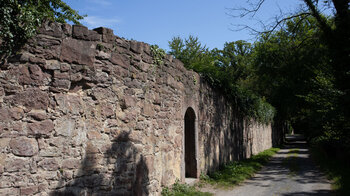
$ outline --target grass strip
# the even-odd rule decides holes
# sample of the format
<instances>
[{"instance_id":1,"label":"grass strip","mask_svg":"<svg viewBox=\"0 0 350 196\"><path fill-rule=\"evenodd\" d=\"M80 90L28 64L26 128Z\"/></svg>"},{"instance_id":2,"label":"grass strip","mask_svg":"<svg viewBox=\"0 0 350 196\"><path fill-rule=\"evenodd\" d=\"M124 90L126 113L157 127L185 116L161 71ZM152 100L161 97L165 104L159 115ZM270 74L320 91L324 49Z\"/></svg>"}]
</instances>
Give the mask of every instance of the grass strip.
<instances>
[{"instance_id":1,"label":"grass strip","mask_svg":"<svg viewBox=\"0 0 350 196\"><path fill-rule=\"evenodd\" d=\"M205 182L210 184L215 185L222 187L231 187L238 184L251 177L258 171L262 168L263 165L267 163L274 154L279 151L279 148L271 148L251 157L251 158L244 160L231 162L225 165L221 166L219 170L208 175L202 175L201 180Z\"/></svg>"},{"instance_id":2,"label":"grass strip","mask_svg":"<svg viewBox=\"0 0 350 196\"><path fill-rule=\"evenodd\" d=\"M194 186L192 186L185 184L181 184L177 181L172 187L173 188L169 188L167 187L163 188L161 195L164 196L209 196L213 195L211 193L203 192L198 191Z\"/></svg>"}]
</instances>

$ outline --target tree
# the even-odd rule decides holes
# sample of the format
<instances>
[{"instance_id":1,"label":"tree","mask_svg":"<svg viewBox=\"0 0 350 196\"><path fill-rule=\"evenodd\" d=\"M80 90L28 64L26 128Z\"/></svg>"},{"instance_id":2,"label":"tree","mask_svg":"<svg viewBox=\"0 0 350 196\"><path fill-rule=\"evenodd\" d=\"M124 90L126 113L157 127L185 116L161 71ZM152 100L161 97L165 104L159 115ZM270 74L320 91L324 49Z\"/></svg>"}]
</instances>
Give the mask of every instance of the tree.
<instances>
[{"instance_id":1,"label":"tree","mask_svg":"<svg viewBox=\"0 0 350 196\"><path fill-rule=\"evenodd\" d=\"M197 65L195 64L211 64L213 63L210 61L214 61L210 58L211 56L209 50L205 45L203 46L200 42L198 38L191 35L187 38L183 39L179 37L174 37L169 43L170 50L169 54L173 55L176 58L180 60L184 63L184 65L191 69Z\"/></svg>"},{"instance_id":2,"label":"tree","mask_svg":"<svg viewBox=\"0 0 350 196\"><path fill-rule=\"evenodd\" d=\"M337 103L336 100L339 95L339 91L334 87L334 80L332 68L329 64L330 58L328 49L320 37L321 32L314 18L310 17L304 19L300 17L286 21L286 27L276 32L261 37L260 41L255 44L255 59L254 67L257 79L256 84L256 91L267 98L270 103L277 108L279 118L286 121L291 121L293 125L301 130L310 137L315 137L323 134L329 124L334 124L335 120L338 116L334 114Z\"/></svg>"},{"instance_id":3,"label":"tree","mask_svg":"<svg viewBox=\"0 0 350 196\"><path fill-rule=\"evenodd\" d=\"M239 41L231 42L227 42L224 44L224 48L221 50L213 49L212 53L216 59L216 65L221 68L224 69L227 74L229 74L228 79L229 77L232 83L236 83L238 82L246 79L250 73L250 64L249 66L252 49L252 48L251 44L246 42L242 40L237 40Z\"/></svg>"},{"instance_id":4,"label":"tree","mask_svg":"<svg viewBox=\"0 0 350 196\"><path fill-rule=\"evenodd\" d=\"M170 49L169 54L173 55L177 59L183 62L185 67L193 70L199 73L214 85L220 85L220 81L218 81L219 75L218 77L219 70L217 66L215 66L215 59L212 54L207 47L202 45L197 37L190 35L187 39L183 39L179 37L174 37L169 43L169 47Z\"/></svg>"},{"instance_id":5,"label":"tree","mask_svg":"<svg viewBox=\"0 0 350 196\"><path fill-rule=\"evenodd\" d=\"M0 60L12 54L17 50L31 37L36 34L36 29L41 25L44 20L49 20L63 23L67 21L71 21L76 24L79 24L79 20L83 19L84 16L78 14L78 12L69 7L67 4L60 0L2 0L0 3L0 50Z\"/></svg>"},{"instance_id":6,"label":"tree","mask_svg":"<svg viewBox=\"0 0 350 196\"><path fill-rule=\"evenodd\" d=\"M263 31L246 26L243 28L248 28L262 36L268 37L277 35L275 33L288 27L287 23L292 19L298 18L299 21L292 32L288 29L289 33L298 33L293 31L300 29L298 26L303 24L303 21L312 19L317 27L319 34L315 36L319 41L327 52L328 62L325 63L328 65L328 73L323 71L317 80L309 81L307 86L313 86L310 84L314 83L314 87L322 87L323 93L327 92L333 94L330 100L333 110L321 110L329 112L323 112L322 119L329 117L333 119L338 119L331 123L328 121L327 129L342 133L342 138L350 145L350 56L350 12L349 8L350 0L329 0L325 1L311 0L302 0L304 7L296 13L287 16L277 17L273 24L269 28L266 24ZM248 0L249 7L236 9L232 9L232 12L239 13L238 16L243 17L249 16L254 17L266 0L262 0L252 1ZM314 106L313 110L321 109L317 107L322 102L316 94L321 95L321 91L311 91L307 97L300 96L308 100L309 104ZM321 12L325 9L331 10L331 16L326 16ZM282 58L284 57L276 54L275 58ZM310 53L311 47L305 51ZM318 104L310 104L313 102ZM312 120L316 120L315 116ZM313 101L310 100L313 96ZM280 69L273 69L280 71ZM308 56L311 58L314 56ZM300 73L305 73L301 71Z\"/></svg>"},{"instance_id":7,"label":"tree","mask_svg":"<svg viewBox=\"0 0 350 196\"><path fill-rule=\"evenodd\" d=\"M251 44L244 41L229 42L225 44L224 48L220 50L216 48L211 51L200 43L197 38L190 36L189 38L184 40L179 37L175 37L169 42L170 50L169 54L182 61L186 68L194 70L200 74L212 85L223 92L230 101L247 117L253 118L261 122L267 123L272 121L274 114L274 110L272 106L265 101L265 99L255 94L249 89L250 79L252 75L251 68L251 59L252 49Z\"/></svg>"}]
</instances>

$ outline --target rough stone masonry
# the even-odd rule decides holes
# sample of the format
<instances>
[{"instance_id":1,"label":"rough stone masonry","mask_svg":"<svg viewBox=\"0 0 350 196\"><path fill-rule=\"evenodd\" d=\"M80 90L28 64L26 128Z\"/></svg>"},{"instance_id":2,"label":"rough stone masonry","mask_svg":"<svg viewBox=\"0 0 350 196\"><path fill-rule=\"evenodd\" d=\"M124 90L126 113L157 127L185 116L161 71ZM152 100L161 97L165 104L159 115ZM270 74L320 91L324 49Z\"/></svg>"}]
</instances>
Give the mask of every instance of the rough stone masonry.
<instances>
[{"instance_id":1,"label":"rough stone masonry","mask_svg":"<svg viewBox=\"0 0 350 196\"><path fill-rule=\"evenodd\" d=\"M112 30L105 28L90 30L83 26L46 22L40 30L38 35L29 41L20 53L1 65L0 74L0 195L160 195L163 186L169 186L178 179L183 182L186 177L198 178L200 174L215 170L219 165L229 161L242 159L271 147L273 135L271 126L258 124L241 116L236 108L217 90L208 85L197 73L185 69L182 63L168 54L164 59L162 65L155 65L149 45L141 42L124 40L113 34Z\"/></svg>"}]
</instances>

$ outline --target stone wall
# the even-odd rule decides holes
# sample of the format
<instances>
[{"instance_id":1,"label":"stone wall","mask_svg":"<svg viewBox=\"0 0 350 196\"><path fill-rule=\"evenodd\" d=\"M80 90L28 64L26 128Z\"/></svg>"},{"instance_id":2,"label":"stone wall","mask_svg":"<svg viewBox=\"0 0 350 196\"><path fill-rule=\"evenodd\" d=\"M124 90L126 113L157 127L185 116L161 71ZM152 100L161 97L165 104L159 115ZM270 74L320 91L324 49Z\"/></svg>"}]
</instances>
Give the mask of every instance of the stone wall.
<instances>
[{"instance_id":1,"label":"stone wall","mask_svg":"<svg viewBox=\"0 0 350 196\"><path fill-rule=\"evenodd\" d=\"M220 92L212 88L195 73L185 69L182 63L168 55L163 59L164 65L154 65L150 47L146 43L125 40L115 36L110 29L102 28L90 30L82 26L71 26L67 24L45 23L39 34L28 43L18 55L1 64L0 75L0 195L159 195L163 186L169 186L178 179L184 180L186 167L184 151L184 117L188 108L192 108L195 114L194 131L196 177L203 173L216 169L219 165L228 161L242 159L271 147L272 143L271 127L245 120Z\"/></svg>"}]
</instances>

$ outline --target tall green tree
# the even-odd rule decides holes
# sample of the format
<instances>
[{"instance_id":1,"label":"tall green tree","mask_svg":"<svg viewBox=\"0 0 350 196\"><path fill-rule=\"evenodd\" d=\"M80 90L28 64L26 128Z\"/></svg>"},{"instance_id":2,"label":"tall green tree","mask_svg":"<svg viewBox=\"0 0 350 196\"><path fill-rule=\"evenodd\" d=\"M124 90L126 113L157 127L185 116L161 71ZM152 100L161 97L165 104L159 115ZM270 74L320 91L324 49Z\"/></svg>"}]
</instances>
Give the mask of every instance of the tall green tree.
<instances>
[{"instance_id":1,"label":"tall green tree","mask_svg":"<svg viewBox=\"0 0 350 196\"><path fill-rule=\"evenodd\" d=\"M245 115L261 122L269 122L273 119L274 113L273 107L264 100L264 98L258 96L249 89L250 79L252 76L251 64L252 48L251 44L243 41L227 42L222 50L216 49L210 50L201 44L196 37L190 36L189 38L184 40L178 37L173 38L169 43L170 49L170 53L176 58L182 61L186 67L200 73L209 83L222 91L240 110Z\"/></svg>"},{"instance_id":2,"label":"tall green tree","mask_svg":"<svg viewBox=\"0 0 350 196\"><path fill-rule=\"evenodd\" d=\"M267 35L262 35L260 40L255 44L254 67L256 74L256 91L266 98L277 109L279 118L283 120L291 121L296 129L305 133L310 138L323 137L341 144L345 148L349 148L349 133L346 126L348 122L346 114L342 108L345 107L341 101L344 97L345 93L337 84L337 71L333 64L334 55L324 38L324 34L314 17L305 18L299 17L287 21L285 28Z\"/></svg>"},{"instance_id":3,"label":"tall green tree","mask_svg":"<svg viewBox=\"0 0 350 196\"><path fill-rule=\"evenodd\" d=\"M336 129L343 133L343 138L347 138L350 147L350 73L350 30L350 12L349 8L350 4L350 0L328 0L324 1L312 0L301 0L304 6L299 11L297 14L286 16L288 17L276 17L276 21L270 26L265 24L262 32L258 29L246 26L246 28L251 29L255 32L259 32L262 37L269 37L270 34L273 38L279 30L284 31L290 19L297 19L300 21L293 30L297 30L298 25L303 23L301 22L305 20L307 21L311 19L318 30L318 35L316 36L324 49L328 51L327 58L329 58L327 64L330 67L331 77L327 76L327 80L331 80L333 91L337 92L336 101L332 100L335 113L334 114L338 119L337 123L331 123L330 127L334 130ZM266 0L248 0L249 7L238 9L232 9L234 16L238 11L238 16L243 17L249 16L253 17L257 17L256 13L263 5ZM327 16L322 11L326 9L330 10L331 15ZM293 34L290 28L289 33ZM276 54L276 58L281 57Z\"/></svg>"},{"instance_id":4,"label":"tall green tree","mask_svg":"<svg viewBox=\"0 0 350 196\"><path fill-rule=\"evenodd\" d=\"M2 0L0 3L0 55L1 59L7 56L13 54L17 50L31 37L36 33L36 29L41 25L44 20L49 20L63 23L67 21L71 21L74 23L79 24L79 20L83 19L84 16L78 14L78 12L69 7L67 4L60 0Z\"/></svg>"},{"instance_id":5,"label":"tall green tree","mask_svg":"<svg viewBox=\"0 0 350 196\"><path fill-rule=\"evenodd\" d=\"M251 44L242 40L239 40L234 42L226 42L223 49L221 50L216 49L212 50L212 53L216 59L216 65L224 70L228 74L227 78L230 82L235 83L245 80L250 74L250 69L251 67L250 62L251 58L252 48Z\"/></svg>"}]
</instances>

